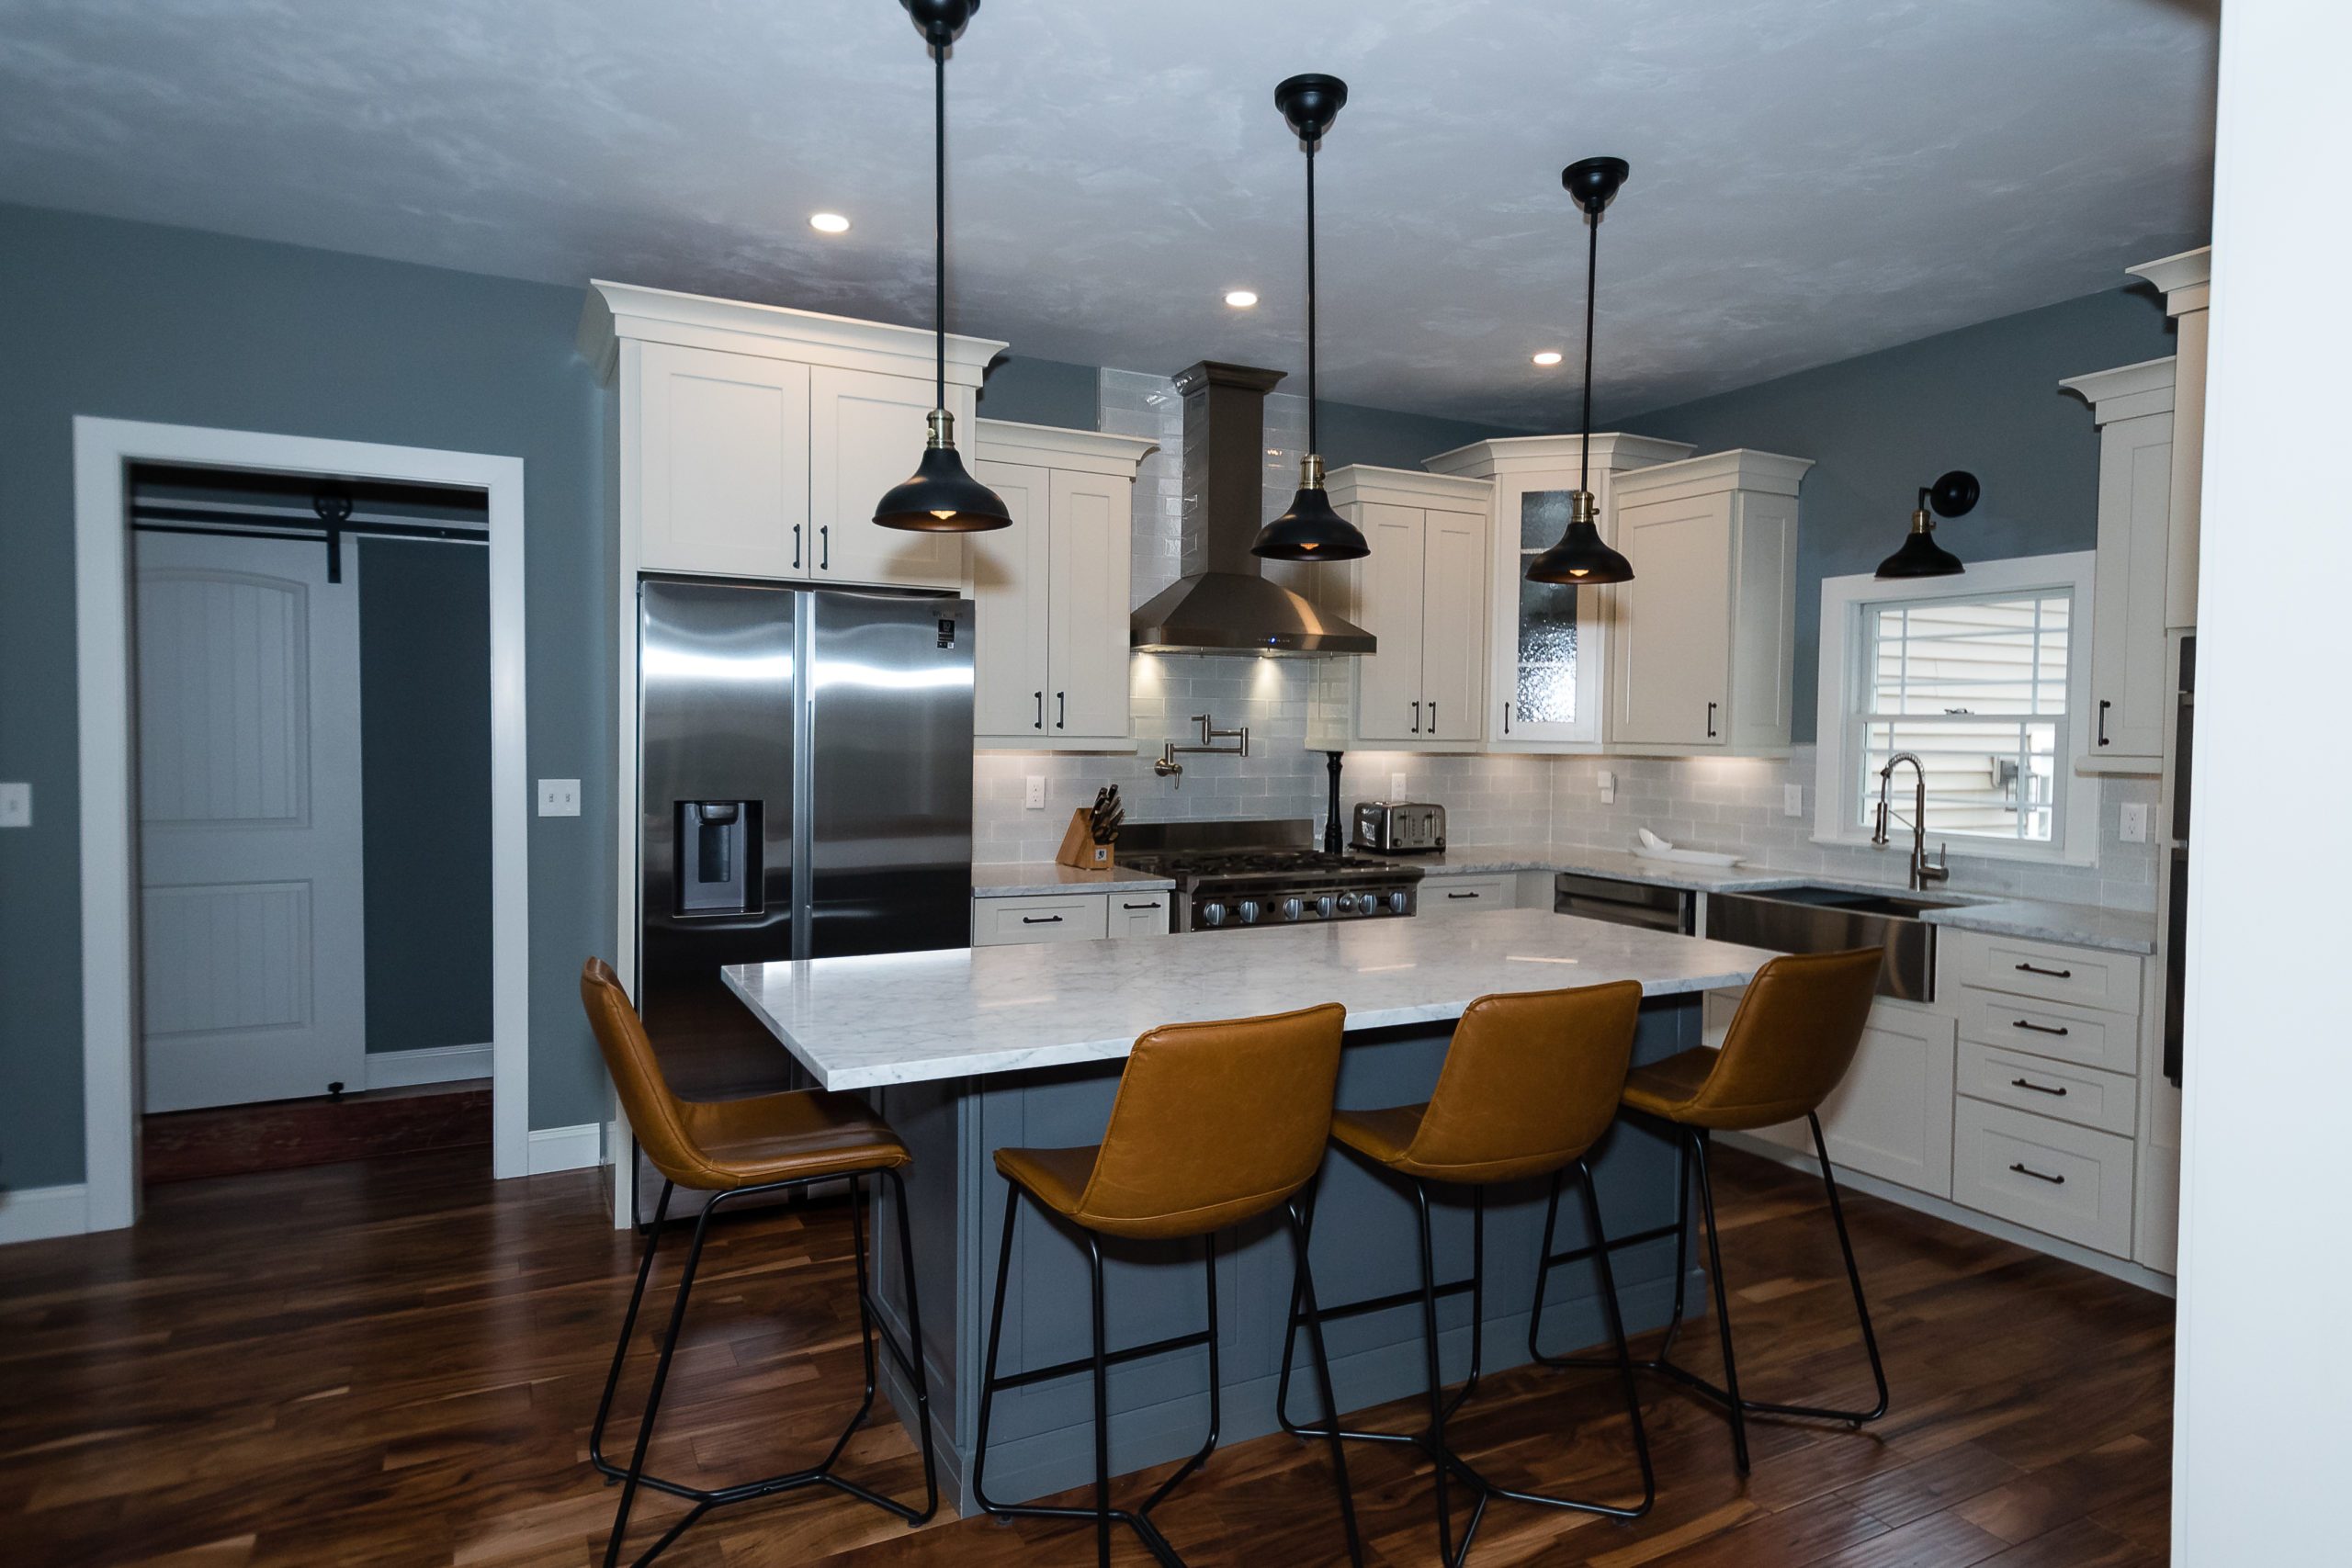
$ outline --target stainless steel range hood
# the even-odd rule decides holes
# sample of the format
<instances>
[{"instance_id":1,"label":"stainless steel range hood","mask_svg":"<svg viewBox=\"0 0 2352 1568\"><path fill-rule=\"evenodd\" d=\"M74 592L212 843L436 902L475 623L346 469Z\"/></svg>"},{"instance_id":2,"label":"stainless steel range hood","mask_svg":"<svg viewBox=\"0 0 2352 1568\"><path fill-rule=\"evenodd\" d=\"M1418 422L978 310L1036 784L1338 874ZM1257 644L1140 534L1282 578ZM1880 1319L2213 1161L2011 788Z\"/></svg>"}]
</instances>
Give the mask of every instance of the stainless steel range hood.
<instances>
[{"instance_id":1,"label":"stainless steel range hood","mask_svg":"<svg viewBox=\"0 0 2352 1568\"><path fill-rule=\"evenodd\" d=\"M1250 547L1263 523L1263 399L1283 373L1204 360L1178 374L1174 380L1183 399L1182 577L1131 615L1131 647L1138 652L1363 655L1377 650L1373 635L1262 576Z\"/></svg>"}]
</instances>

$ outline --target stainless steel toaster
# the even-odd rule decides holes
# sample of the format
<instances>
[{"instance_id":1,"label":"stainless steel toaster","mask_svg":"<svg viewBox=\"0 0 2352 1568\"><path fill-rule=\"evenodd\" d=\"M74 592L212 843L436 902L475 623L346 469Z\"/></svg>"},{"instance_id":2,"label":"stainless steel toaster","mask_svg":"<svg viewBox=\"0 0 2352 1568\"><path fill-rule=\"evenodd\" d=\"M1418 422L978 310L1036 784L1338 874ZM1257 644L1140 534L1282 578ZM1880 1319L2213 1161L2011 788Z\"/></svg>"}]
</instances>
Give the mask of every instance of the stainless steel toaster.
<instances>
[{"instance_id":1,"label":"stainless steel toaster","mask_svg":"<svg viewBox=\"0 0 2352 1568\"><path fill-rule=\"evenodd\" d=\"M1359 802L1354 809L1352 843L1357 848L1386 853L1442 852L1446 844L1446 808L1434 803Z\"/></svg>"}]
</instances>

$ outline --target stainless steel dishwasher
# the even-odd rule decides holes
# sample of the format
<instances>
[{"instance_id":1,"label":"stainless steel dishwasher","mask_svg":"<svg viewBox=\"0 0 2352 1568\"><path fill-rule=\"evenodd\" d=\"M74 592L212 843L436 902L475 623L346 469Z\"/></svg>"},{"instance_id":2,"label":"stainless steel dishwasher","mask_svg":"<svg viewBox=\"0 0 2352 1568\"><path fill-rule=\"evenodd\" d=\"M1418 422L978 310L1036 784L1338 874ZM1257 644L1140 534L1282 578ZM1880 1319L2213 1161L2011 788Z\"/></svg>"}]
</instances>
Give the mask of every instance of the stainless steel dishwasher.
<instances>
[{"instance_id":1,"label":"stainless steel dishwasher","mask_svg":"<svg viewBox=\"0 0 2352 1568\"><path fill-rule=\"evenodd\" d=\"M1563 872L1555 875L1555 912L1603 921L1690 935L1695 934L1695 896L1691 891L1621 879Z\"/></svg>"}]
</instances>

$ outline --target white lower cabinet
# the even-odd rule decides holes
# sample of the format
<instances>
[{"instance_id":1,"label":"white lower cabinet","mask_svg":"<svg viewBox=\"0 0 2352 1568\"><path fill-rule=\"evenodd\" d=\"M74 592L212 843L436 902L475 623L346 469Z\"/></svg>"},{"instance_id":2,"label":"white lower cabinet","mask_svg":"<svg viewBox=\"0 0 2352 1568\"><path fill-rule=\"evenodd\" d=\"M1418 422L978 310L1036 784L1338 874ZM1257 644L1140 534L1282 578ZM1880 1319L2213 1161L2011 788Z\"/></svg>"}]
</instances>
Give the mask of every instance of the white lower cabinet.
<instances>
[{"instance_id":1,"label":"white lower cabinet","mask_svg":"<svg viewBox=\"0 0 2352 1568\"><path fill-rule=\"evenodd\" d=\"M1818 1112L1834 1167L1853 1169L1939 1197L1951 1195L1955 1032L1952 1019L1927 1008L1884 997L1875 1002L1852 1066ZM1803 1154L1814 1154L1809 1129L1801 1121L1765 1130L1760 1135Z\"/></svg>"},{"instance_id":2,"label":"white lower cabinet","mask_svg":"<svg viewBox=\"0 0 2352 1568\"><path fill-rule=\"evenodd\" d=\"M1487 909L1505 909L1517 908L1517 877L1511 874L1489 876L1431 876L1424 878L1418 886L1418 916L1423 918Z\"/></svg>"},{"instance_id":3,"label":"white lower cabinet","mask_svg":"<svg viewBox=\"0 0 2352 1568\"><path fill-rule=\"evenodd\" d=\"M1169 923L1171 894L1164 891L1123 894L1114 891L1105 895L1109 936L1121 939L1163 937L1171 935Z\"/></svg>"},{"instance_id":4,"label":"white lower cabinet","mask_svg":"<svg viewBox=\"0 0 2352 1568\"><path fill-rule=\"evenodd\" d=\"M1169 935L1170 892L1160 889L1125 893L1115 890L1105 892L1082 892L975 898L972 946L978 947L1118 938L1145 938Z\"/></svg>"},{"instance_id":5,"label":"white lower cabinet","mask_svg":"<svg viewBox=\"0 0 2352 1568\"><path fill-rule=\"evenodd\" d=\"M2134 1134L2137 1120L2137 1083L2133 1077L2001 1049L1963 1039L1959 1047L1958 1092L1970 1098L2129 1137Z\"/></svg>"},{"instance_id":6,"label":"white lower cabinet","mask_svg":"<svg viewBox=\"0 0 2352 1568\"><path fill-rule=\"evenodd\" d=\"M1954 1123L1952 1198L1962 1204L2103 1252L2128 1257L2132 1243L2133 1145L2130 1138L1969 1099L1962 1100Z\"/></svg>"}]
</instances>

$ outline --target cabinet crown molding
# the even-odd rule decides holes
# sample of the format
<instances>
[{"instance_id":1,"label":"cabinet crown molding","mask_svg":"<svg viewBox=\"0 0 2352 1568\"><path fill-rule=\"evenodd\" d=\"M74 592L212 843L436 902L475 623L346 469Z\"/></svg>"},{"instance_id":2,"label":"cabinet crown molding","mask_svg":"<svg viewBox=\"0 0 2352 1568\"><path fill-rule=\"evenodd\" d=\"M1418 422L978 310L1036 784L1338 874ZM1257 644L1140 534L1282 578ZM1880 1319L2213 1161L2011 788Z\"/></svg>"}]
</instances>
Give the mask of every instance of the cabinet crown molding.
<instances>
[{"instance_id":1,"label":"cabinet crown molding","mask_svg":"<svg viewBox=\"0 0 2352 1568\"><path fill-rule=\"evenodd\" d=\"M1508 473L1574 466L1582 455L1582 437L1572 434L1495 438L1480 441L1424 459L1423 467L1432 473L1490 479ZM1682 460L1696 449L1692 445L1620 432L1594 434L1590 438L1594 467L1607 472Z\"/></svg>"},{"instance_id":2,"label":"cabinet crown molding","mask_svg":"<svg viewBox=\"0 0 2352 1568\"><path fill-rule=\"evenodd\" d=\"M2173 412L2177 357L2165 357L2060 380L2059 387L2080 396L2092 407L2096 424L2103 425L2116 420Z\"/></svg>"},{"instance_id":3,"label":"cabinet crown molding","mask_svg":"<svg viewBox=\"0 0 2352 1568\"><path fill-rule=\"evenodd\" d=\"M601 280L590 281L577 339L580 351L604 383L613 380L621 340L626 338L930 379L934 372L934 333L931 329L863 321L791 308L738 301ZM1009 345L1002 342L949 333L946 339L946 375L952 386L978 389L986 365Z\"/></svg>"},{"instance_id":4,"label":"cabinet crown molding","mask_svg":"<svg viewBox=\"0 0 2352 1568\"><path fill-rule=\"evenodd\" d=\"M975 420L974 453L981 460L1075 469L1134 479L1136 467L1160 446L1152 439L1067 427L1040 425L984 418Z\"/></svg>"},{"instance_id":5,"label":"cabinet crown molding","mask_svg":"<svg viewBox=\"0 0 2352 1568\"><path fill-rule=\"evenodd\" d=\"M1484 514L1492 505L1493 489L1491 480L1354 464L1332 471L1326 480L1332 504L1339 506L1361 500L1384 501L1398 498Z\"/></svg>"},{"instance_id":6,"label":"cabinet crown molding","mask_svg":"<svg viewBox=\"0 0 2352 1568\"><path fill-rule=\"evenodd\" d=\"M2211 252L2210 245L2126 268L2127 275L2146 280L2165 295L2167 314L2175 317L2209 307Z\"/></svg>"},{"instance_id":7,"label":"cabinet crown molding","mask_svg":"<svg viewBox=\"0 0 2352 1568\"><path fill-rule=\"evenodd\" d=\"M1704 494L1731 489L1795 497L1804 474L1815 465L1813 460L1750 449L1739 448L1634 469L1615 476L1614 503L1621 507L1641 501L1665 499L1673 494Z\"/></svg>"}]
</instances>

